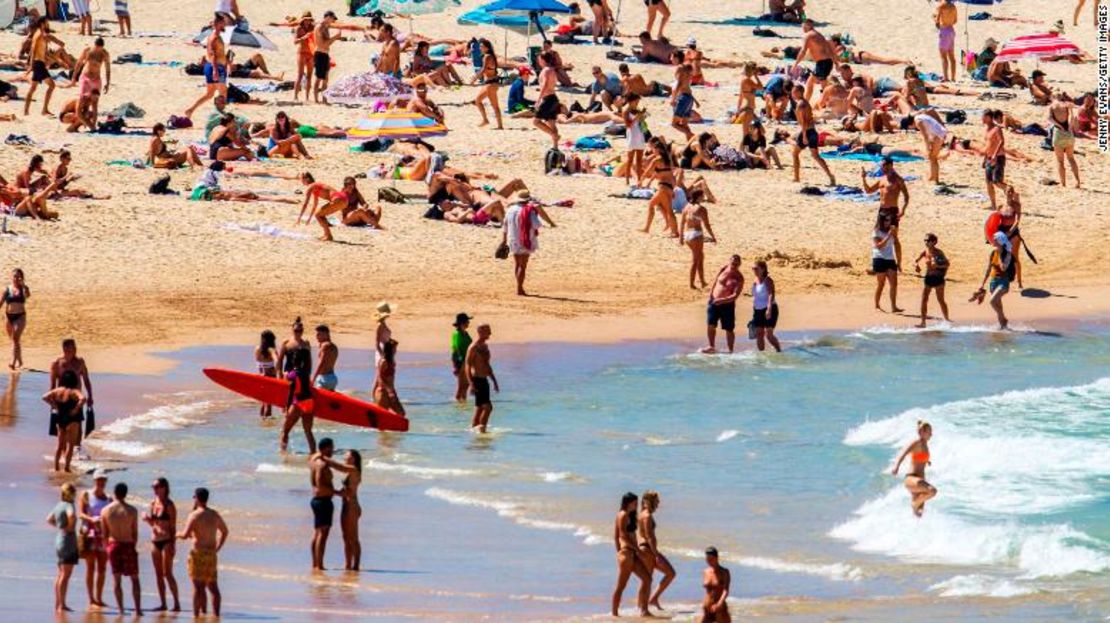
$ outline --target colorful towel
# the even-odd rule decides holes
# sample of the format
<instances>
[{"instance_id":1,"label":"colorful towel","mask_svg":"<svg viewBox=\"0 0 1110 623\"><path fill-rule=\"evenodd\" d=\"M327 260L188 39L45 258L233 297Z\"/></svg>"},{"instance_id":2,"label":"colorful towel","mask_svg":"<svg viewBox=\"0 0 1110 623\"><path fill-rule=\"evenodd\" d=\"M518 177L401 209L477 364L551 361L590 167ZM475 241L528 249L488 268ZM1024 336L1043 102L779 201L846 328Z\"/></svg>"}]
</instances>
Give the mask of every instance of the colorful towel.
<instances>
[{"instance_id":1,"label":"colorful towel","mask_svg":"<svg viewBox=\"0 0 1110 623\"><path fill-rule=\"evenodd\" d=\"M885 156L876 154L858 153L839 153L835 151L824 152L820 155L825 159L869 162L881 162ZM921 157L911 155L895 154L889 157L895 162L913 162L925 160Z\"/></svg>"}]
</instances>

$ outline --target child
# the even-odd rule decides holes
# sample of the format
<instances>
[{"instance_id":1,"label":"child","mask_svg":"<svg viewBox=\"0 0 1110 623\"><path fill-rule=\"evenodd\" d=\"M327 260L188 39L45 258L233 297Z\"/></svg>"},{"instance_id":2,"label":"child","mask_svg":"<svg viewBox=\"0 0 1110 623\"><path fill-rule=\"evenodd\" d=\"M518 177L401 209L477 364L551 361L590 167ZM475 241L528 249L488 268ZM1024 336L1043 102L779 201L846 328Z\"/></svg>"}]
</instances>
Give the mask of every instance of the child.
<instances>
[{"instance_id":1,"label":"child","mask_svg":"<svg viewBox=\"0 0 1110 623\"><path fill-rule=\"evenodd\" d=\"M637 180L636 186L642 186L642 173L643 155L646 143L643 127L643 122L647 114L645 110L637 108L641 97L633 92L626 97L626 104L622 116L626 131L628 158L628 167L625 173L626 184L630 183L631 174L635 173Z\"/></svg>"}]
</instances>

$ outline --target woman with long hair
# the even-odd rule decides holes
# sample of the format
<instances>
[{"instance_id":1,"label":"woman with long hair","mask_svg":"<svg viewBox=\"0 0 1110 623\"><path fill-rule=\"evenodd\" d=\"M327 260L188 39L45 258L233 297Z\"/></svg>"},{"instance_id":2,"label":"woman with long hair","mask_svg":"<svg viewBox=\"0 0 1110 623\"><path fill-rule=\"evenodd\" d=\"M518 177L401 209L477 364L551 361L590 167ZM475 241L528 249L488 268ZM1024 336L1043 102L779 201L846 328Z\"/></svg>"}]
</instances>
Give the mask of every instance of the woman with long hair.
<instances>
[{"instance_id":1,"label":"woman with long hair","mask_svg":"<svg viewBox=\"0 0 1110 623\"><path fill-rule=\"evenodd\" d=\"M269 330L265 330L261 333L259 345L254 350L254 357L259 375L274 378L278 377L277 363L278 353L275 334ZM267 418L272 416L272 406L266 403L261 403L259 417Z\"/></svg>"},{"instance_id":2,"label":"woman with long hair","mask_svg":"<svg viewBox=\"0 0 1110 623\"><path fill-rule=\"evenodd\" d=\"M174 603L173 612L180 612L180 606L177 583L173 573L175 553L177 510L170 496L170 484L165 477L158 477L152 485L154 497L150 504L149 510L142 518L151 527L152 539L151 554L161 605L151 611L158 612L167 611L166 590L168 584Z\"/></svg>"},{"instance_id":3,"label":"woman with long hair","mask_svg":"<svg viewBox=\"0 0 1110 623\"><path fill-rule=\"evenodd\" d=\"M21 268L15 268L12 273L12 282L5 290L0 300L0 304L5 310L5 326L7 334L12 341L12 360L8 367L13 370L19 369L23 366L21 343L21 339L27 323L26 308L26 301L31 297L31 291L26 285L24 273Z\"/></svg>"},{"instance_id":4,"label":"woman with long hair","mask_svg":"<svg viewBox=\"0 0 1110 623\"><path fill-rule=\"evenodd\" d=\"M673 581L676 575L674 568L666 557L660 552L658 548L654 515L660 504L660 498L657 492L650 490L642 494L640 510L638 518L639 536L639 548L649 575L657 570L663 573L663 578L649 600L649 605L662 609L659 600L662 594Z\"/></svg>"},{"instance_id":5,"label":"woman with long hair","mask_svg":"<svg viewBox=\"0 0 1110 623\"><path fill-rule=\"evenodd\" d=\"M500 84L498 61L492 45L488 39L482 38L479 42L479 49L482 54L482 64L475 78L481 81L480 91L474 101L482 117L482 122L478 127L483 127L490 124L482 101L487 100L493 109L497 124L497 129L503 129L501 112L498 100L498 92Z\"/></svg>"},{"instance_id":6,"label":"woman with long hair","mask_svg":"<svg viewBox=\"0 0 1110 623\"><path fill-rule=\"evenodd\" d=\"M300 158L311 159L303 143L302 137L296 130L286 112L280 111L276 113L274 124L269 133L267 148L267 153L269 157L279 156L285 158Z\"/></svg>"},{"instance_id":7,"label":"woman with long hair","mask_svg":"<svg viewBox=\"0 0 1110 623\"><path fill-rule=\"evenodd\" d=\"M81 425L84 419L83 409L87 399L80 390L80 380L76 372L67 369L61 376L59 386L43 395L43 399L51 408L56 425L57 445L54 460L54 471L62 471L60 467L61 457L65 455L64 471L69 474L74 449L80 441L81 433Z\"/></svg>"},{"instance_id":8,"label":"woman with long hair","mask_svg":"<svg viewBox=\"0 0 1110 623\"><path fill-rule=\"evenodd\" d=\"M191 147L186 146L184 150L178 152L170 150L165 140L166 126L162 123L156 123L152 129L152 136L149 146L147 157L147 162L155 168L170 169L175 169L187 164L191 170L195 166L203 166L202 162Z\"/></svg>"},{"instance_id":9,"label":"woman with long hair","mask_svg":"<svg viewBox=\"0 0 1110 623\"><path fill-rule=\"evenodd\" d=\"M675 180L675 166L674 157L670 147L662 138L655 136L648 142L651 150L651 157L645 168L650 173L658 185L657 190L649 202L646 226L641 231L645 233L649 233L656 209L662 212L666 225L666 229L672 237L678 237L677 223L672 206L674 198Z\"/></svg>"},{"instance_id":10,"label":"woman with long hair","mask_svg":"<svg viewBox=\"0 0 1110 623\"><path fill-rule=\"evenodd\" d=\"M72 483L64 483L60 489L60 501L46 518L46 522L57 529L55 540L55 548L58 570L54 585L55 611L59 613L73 611L65 603L69 581L79 558L76 530L77 518L77 511L74 505L76 490Z\"/></svg>"},{"instance_id":11,"label":"woman with long hair","mask_svg":"<svg viewBox=\"0 0 1110 623\"><path fill-rule=\"evenodd\" d=\"M361 559L361 545L359 537L359 521L362 515L361 508L358 498L358 489L361 482L362 468L362 457L358 451L352 449L347 452L345 464L348 468L346 477L343 481L343 494L341 512L341 527L344 544L345 570L359 570Z\"/></svg>"},{"instance_id":12,"label":"woman with long hair","mask_svg":"<svg viewBox=\"0 0 1110 623\"><path fill-rule=\"evenodd\" d=\"M398 342L390 338L383 346L382 355L377 362L377 371L373 395L376 404L400 415L405 415L405 411L394 386L396 369L396 351Z\"/></svg>"},{"instance_id":13,"label":"woman with long hair","mask_svg":"<svg viewBox=\"0 0 1110 623\"><path fill-rule=\"evenodd\" d=\"M904 485L911 495L911 507L916 517L922 517L925 503L937 495L937 489L928 482L925 477L926 466L931 464L928 442L932 435L932 427L927 421L917 421L917 432L918 438L909 444L899 456L892 470L892 474L897 476L902 462L907 456L911 457L912 468L904 480Z\"/></svg>"},{"instance_id":14,"label":"woman with long hair","mask_svg":"<svg viewBox=\"0 0 1110 623\"><path fill-rule=\"evenodd\" d=\"M638 498L634 493L628 492L622 498L620 508L616 516L614 528L614 540L618 569L618 580L612 596L612 615L617 618L623 592L631 576L635 574L641 584L638 592L637 605L641 616L647 617L651 616L648 606L651 584L651 575L639 553L637 541L637 514Z\"/></svg>"},{"instance_id":15,"label":"woman with long hair","mask_svg":"<svg viewBox=\"0 0 1110 623\"><path fill-rule=\"evenodd\" d=\"M688 246L692 254L692 260L689 273L689 284L691 289L704 289L707 285L704 274L704 245L707 240L716 244L716 240L709 219L708 211L702 203L703 193L699 190L692 190L687 198L688 204L682 209L679 230L683 232L679 240L680 246ZM695 277L700 281L700 287L695 286Z\"/></svg>"}]
</instances>

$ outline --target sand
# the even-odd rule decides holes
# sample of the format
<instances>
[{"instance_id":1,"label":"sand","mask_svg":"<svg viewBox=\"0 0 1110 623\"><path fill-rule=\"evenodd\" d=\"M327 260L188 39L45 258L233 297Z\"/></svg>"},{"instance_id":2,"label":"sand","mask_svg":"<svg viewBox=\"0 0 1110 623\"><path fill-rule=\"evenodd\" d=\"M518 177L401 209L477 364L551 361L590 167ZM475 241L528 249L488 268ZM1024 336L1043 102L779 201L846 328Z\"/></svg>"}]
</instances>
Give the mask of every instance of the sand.
<instances>
[{"instance_id":1,"label":"sand","mask_svg":"<svg viewBox=\"0 0 1110 623\"><path fill-rule=\"evenodd\" d=\"M317 243L315 226L295 230L307 239L277 238L226 229L227 224L272 224L291 231L298 207L280 204L191 203L180 197L150 196L145 190L161 172L105 165L108 160L141 157L149 139L66 135L59 123L36 114L0 125L0 133L28 134L47 147L69 146L81 187L113 197L107 201L59 201L60 222L9 221L17 235L0 237L0 267L22 266L33 291L25 340L29 365L42 367L62 336L76 336L85 351L130 371L155 371L158 363L137 355L152 346L249 341L264 327L283 331L295 315L329 324L347 340L364 342L373 325L373 306L389 299L399 309L393 321L405 348L442 348L454 313L465 310L495 324L498 338L596 340L668 337L700 338L705 293L687 288L689 252L660 233L640 234L647 202L612 197L624 191L623 180L599 177L545 177L541 159L550 142L525 120L506 119L504 132L478 128L473 87L431 93L447 114L450 135L433 141L458 167L523 178L535 195L547 200L575 199L575 207L549 209L559 227L545 230L529 276L530 298L515 297L510 263L492 259L500 231L424 220L422 203L385 204L384 232L338 227L334 244ZM711 274L735 251L749 261L769 256L783 309L782 330L912 324L915 320L872 310L869 245L875 205L800 196L787 171L706 172L705 177L721 201L709 210L720 244L706 246ZM1078 143L1085 191L1039 183L1056 175L1054 156L1039 148L1040 138L1007 135L1008 145L1029 155L1031 163L1010 163L1008 177L1022 191L1026 213L1022 229L1041 263L1025 263L1025 285L1060 296L1006 299L1016 322L1105 314L1110 305L1104 245L1110 225L1105 199L1110 163L1089 140ZM920 179L909 186L912 198L902 230L906 258L916 257L924 233L935 231L952 262L949 298L956 321L988 322L988 310L965 303L981 277L988 249L981 240L986 201L939 197ZM827 33L850 31L864 51L912 57L925 72L939 69L930 9L925 3L883 3L846 0L812 7ZM144 126L180 113L200 94L200 80L177 69L116 65L101 111L131 100L145 110ZM754 38L750 28L693 24L686 21L759 13L758 2L728 5L679 3L667 33L675 43L694 35L709 58L758 59L760 50L798 40ZM308 170L328 184L392 159L391 155L351 154L345 141L309 140L316 161L271 162L265 167L288 174ZM1070 22L1071 3L1048 12L1036 0L1010 0L994 13L1041 20L1046 23L970 22L970 44L1047 30L1057 18ZM178 3L153 0L132 3L134 30L195 33L209 14L211 2ZM290 33L264 24L301 11L305 3L283 1L243 4L247 14L281 49L265 55L273 72L295 69ZM113 55L136 51L151 61L195 61L203 51L182 38L109 38L106 45ZM233 106L235 112L254 120L270 120L279 108L317 124L352 126L364 112L336 106ZM722 88L696 90L704 115L721 120L735 103L738 70L706 69L707 78ZM415 31L431 36L489 36L502 51L503 30L455 25L456 8L442 16L417 17ZM1041 63L1053 85L1075 93L1095 87L1094 64ZM942 179L983 192L978 158L955 154L942 165ZM581 82L593 63L615 72L617 62L604 60L605 46L559 46ZM336 77L362 71L379 44L336 43ZM224 186L300 197L298 182L227 177ZM11 180L39 148L0 148L0 173ZM999 106L1024 121L1044 123L1045 109L1029 105L1026 91ZM649 99L652 130L674 140L664 99ZM621 7L622 31L636 34L644 25L644 5L630 1ZM1095 34L1088 15L1082 24L1065 35L1095 53ZM75 54L92 42L67 24L58 34ZM859 163L831 162L840 181L858 185ZM976 109L993 104L964 97L935 96L936 104ZM919 281L906 278L900 304L913 311L920 295ZM739 144L739 125L703 126L728 144ZM977 112L969 112L969 125L952 127L958 136L982 138ZM883 144L919 149L918 135L883 135ZM658 65L633 66L648 78L669 82L672 70ZM174 172L172 188L185 191L200 174L186 170ZM600 126L561 126L566 140L600 132ZM803 182L820 185L825 177L803 157ZM902 67L856 67L875 76L900 76ZM508 35L509 55L524 54L524 37ZM926 163L901 165L902 174L926 176ZM13 53L20 38L3 32L0 49ZM360 180L360 189L370 198L385 181ZM76 96L75 89L58 89L51 109ZM181 142L202 140L200 130L173 132ZM397 181L399 190L418 196L423 184ZM0 113L21 113L22 102L0 103ZM292 99L290 93L260 95L269 102ZM775 30L791 38L799 29L784 27ZM202 121L212 109L207 104L195 117ZM564 103L586 97L562 93ZM111 18L108 4L95 17ZM1027 75L1036 64L1019 64Z\"/></svg>"}]
</instances>

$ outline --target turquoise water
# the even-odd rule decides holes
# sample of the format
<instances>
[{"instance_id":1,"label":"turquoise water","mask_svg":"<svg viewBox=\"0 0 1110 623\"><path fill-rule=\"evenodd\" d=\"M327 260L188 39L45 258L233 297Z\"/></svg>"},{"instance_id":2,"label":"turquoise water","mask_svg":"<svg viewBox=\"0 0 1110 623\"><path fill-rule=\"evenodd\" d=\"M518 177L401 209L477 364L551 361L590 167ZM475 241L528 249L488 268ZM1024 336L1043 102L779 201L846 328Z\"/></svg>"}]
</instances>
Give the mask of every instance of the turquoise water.
<instances>
[{"instance_id":1,"label":"turquoise water","mask_svg":"<svg viewBox=\"0 0 1110 623\"><path fill-rule=\"evenodd\" d=\"M825 620L840 613L875 621L900 619L906 608L933 620L1104 620L1110 613L1110 333L1100 327L1080 327L1061 335L1023 331L1004 334L974 327L926 332L880 329L845 335L793 336L785 355L702 356L689 344L492 346L503 393L496 397L492 436L467 433L470 411L450 403L454 383L442 356L403 356L398 384L414 424L409 435L387 435L319 425L343 447L360 447L367 461L363 492L364 574L308 575L308 485L302 457L277 454L275 426L257 422L255 407L205 383L198 370L206 364L245 368L249 348L203 348L176 353L181 365L163 378L99 377L100 417L120 416L87 444L96 459L145 493L153 475L168 474L183 501L199 483L214 488L213 504L227 513L234 537L222 559L227 608L240 616L300 620L341 620L371 614L386 618L576 619L604 614L614 574L611 523L622 492L655 489L663 496L658 518L661 542L680 574L664 601L687 619L700 597L700 550L712 543L734 570L734 611L775 620ZM0 576L49 602L52 534L38 525L53 497L45 471L16 478L13 469L49 451L35 402L46 379L24 374L17 392L18 416L0 422L6 477L0 490L0 529L14 537L0 546ZM913 436L918 418L934 423L930 479L941 491L920 520L912 517L901 481L888 474L892 458ZM367 352L342 351L340 387L365 397L371 381ZM336 537L328 554L333 567L342 559ZM0 611L29 608L0 597Z\"/></svg>"}]
</instances>

